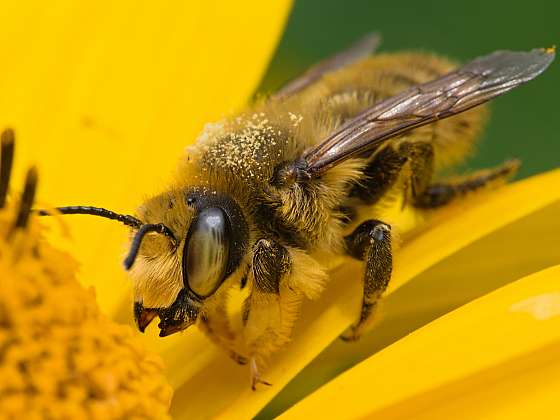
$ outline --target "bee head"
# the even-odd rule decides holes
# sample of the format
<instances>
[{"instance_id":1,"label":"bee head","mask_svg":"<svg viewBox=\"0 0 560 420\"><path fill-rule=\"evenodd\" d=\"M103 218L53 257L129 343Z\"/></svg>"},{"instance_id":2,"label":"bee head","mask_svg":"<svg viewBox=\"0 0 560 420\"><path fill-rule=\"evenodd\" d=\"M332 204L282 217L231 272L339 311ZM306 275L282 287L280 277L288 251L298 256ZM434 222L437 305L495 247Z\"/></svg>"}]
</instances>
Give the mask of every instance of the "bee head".
<instances>
[{"instance_id":1,"label":"bee head","mask_svg":"<svg viewBox=\"0 0 560 420\"><path fill-rule=\"evenodd\" d=\"M166 336L182 330L195 323L205 304L211 301L222 285L241 264L248 242L248 230L245 218L238 204L228 196L202 188L168 192L147 200L138 210L138 217L118 214L104 209L89 207L62 207L57 210L64 214L90 214L117 220L131 227L132 231L129 251L123 263L132 277L134 290L134 314L138 328L142 332L155 318L159 317L160 336ZM40 211L43 215L48 213Z\"/></svg>"}]
</instances>

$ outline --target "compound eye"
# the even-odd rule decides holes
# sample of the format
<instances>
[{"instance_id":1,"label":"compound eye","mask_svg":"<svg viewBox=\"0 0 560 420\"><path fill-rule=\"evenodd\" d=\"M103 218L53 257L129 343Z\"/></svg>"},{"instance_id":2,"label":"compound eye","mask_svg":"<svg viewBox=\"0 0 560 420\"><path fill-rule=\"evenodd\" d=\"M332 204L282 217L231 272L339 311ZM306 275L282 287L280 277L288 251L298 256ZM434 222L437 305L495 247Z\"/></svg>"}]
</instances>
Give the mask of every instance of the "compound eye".
<instances>
[{"instance_id":1,"label":"compound eye","mask_svg":"<svg viewBox=\"0 0 560 420\"><path fill-rule=\"evenodd\" d=\"M183 256L183 271L190 289L200 297L206 297L214 292L224 279L229 257L229 240L230 226L228 217L222 209L215 207L210 207L200 211L188 237Z\"/></svg>"}]
</instances>

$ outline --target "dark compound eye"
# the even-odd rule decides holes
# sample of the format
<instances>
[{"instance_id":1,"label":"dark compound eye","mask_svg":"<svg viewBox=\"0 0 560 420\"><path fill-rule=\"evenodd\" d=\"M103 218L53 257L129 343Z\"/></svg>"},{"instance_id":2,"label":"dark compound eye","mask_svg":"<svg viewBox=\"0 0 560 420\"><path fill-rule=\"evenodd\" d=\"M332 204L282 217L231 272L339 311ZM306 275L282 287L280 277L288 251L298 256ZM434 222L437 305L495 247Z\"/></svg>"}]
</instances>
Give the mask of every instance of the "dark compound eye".
<instances>
[{"instance_id":1,"label":"dark compound eye","mask_svg":"<svg viewBox=\"0 0 560 420\"><path fill-rule=\"evenodd\" d=\"M201 210L189 234L183 255L183 273L190 289L200 297L205 297L213 293L222 282L225 274L229 258L230 248L230 226L228 217L222 209L215 207L211 207Z\"/></svg>"}]
</instances>

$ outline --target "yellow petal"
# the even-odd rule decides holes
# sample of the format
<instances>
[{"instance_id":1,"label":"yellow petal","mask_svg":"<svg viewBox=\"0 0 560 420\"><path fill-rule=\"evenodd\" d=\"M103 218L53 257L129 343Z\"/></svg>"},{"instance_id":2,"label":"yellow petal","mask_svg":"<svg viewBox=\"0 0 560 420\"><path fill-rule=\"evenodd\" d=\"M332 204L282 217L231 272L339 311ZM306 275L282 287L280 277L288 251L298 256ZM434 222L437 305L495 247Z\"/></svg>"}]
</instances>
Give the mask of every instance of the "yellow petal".
<instances>
[{"instance_id":1,"label":"yellow petal","mask_svg":"<svg viewBox=\"0 0 560 420\"><path fill-rule=\"evenodd\" d=\"M287 386L263 411L264 418L278 414L342 372L438 317L478 297L529 274L560 263L560 217L560 200L498 229L443 259L388 295L384 300L375 328L358 342L350 345L339 340L333 342L301 372ZM399 265L406 262L401 259Z\"/></svg>"},{"instance_id":2,"label":"yellow petal","mask_svg":"<svg viewBox=\"0 0 560 420\"><path fill-rule=\"evenodd\" d=\"M339 377L289 410L282 418L307 418L325 415L334 418L429 419L476 419L550 418L557 410L557 397L560 386L560 288L560 266L555 266L517 281L454 311L397 342Z\"/></svg>"},{"instance_id":3,"label":"yellow petal","mask_svg":"<svg viewBox=\"0 0 560 420\"><path fill-rule=\"evenodd\" d=\"M41 179L39 200L51 206L85 204L108 207L118 211L131 212L145 196L162 188L172 172L184 146L193 141L203 124L242 106L256 87L279 37L290 6L291 0L255 1L114 1L106 0L79 2L64 0L45 2L7 0L0 3L0 13L4 18L0 30L0 54L4 60L0 74L0 127L9 125L15 128L18 138L17 163L38 162ZM68 216L74 238L72 249L83 263L82 278L104 279L96 284L100 303L105 311L115 311L124 295L130 299L129 283L121 268L120 255L124 253L125 230L116 223L78 216Z\"/></svg>"},{"instance_id":4,"label":"yellow petal","mask_svg":"<svg viewBox=\"0 0 560 420\"><path fill-rule=\"evenodd\" d=\"M163 354L170 367L170 379L174 387L182 386L177 389L172 407L173 414L179 418L194 418L203 416L225 416L234 413L240 417L250 417L255 415L300 371L324 349L354 320L359 309L361 265L353 262L348 262L341 268L334 270L329 284L322 297L317 302L307 302L296 328L292 342L280 353L273 358L270 369L264 372L265 379L273 383L272 387L263 388L254 393L250 389L247 369L236 365L196 331L190 331L183 337L177 337ZM490 233L560 201L560 190L554 186L560 184L560 171L554 171L525 180L459 204L439 215L437 223L407 241L397 256L394 275L388 295L440 261ZM480 255L480 259L491 258L491 255Z\"/></svg>"}]
</instances>

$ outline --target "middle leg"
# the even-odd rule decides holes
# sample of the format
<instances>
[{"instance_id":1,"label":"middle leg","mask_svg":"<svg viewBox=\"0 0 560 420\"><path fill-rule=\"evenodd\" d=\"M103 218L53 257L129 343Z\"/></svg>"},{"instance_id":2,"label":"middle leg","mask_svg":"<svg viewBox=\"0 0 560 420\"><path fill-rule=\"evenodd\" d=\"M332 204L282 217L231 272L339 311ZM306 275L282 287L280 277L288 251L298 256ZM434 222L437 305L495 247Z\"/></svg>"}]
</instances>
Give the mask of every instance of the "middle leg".
<instances>
[{"instance_id":1,"label":"middle leg","mask_svg":"<svg viewBox=\"0 0 560 420\"><path fill-rule=\"evenodd\" d=\"M356 341L371 324L376 307L382 294L386 290L392 274L392 252L390 226L378 220L368 220L359 225L353 232L345 238L347 251L350 256L365 262L365 269L361 310L358 321L340 337L346 341Z\"/></svg>"}]
</instances>

